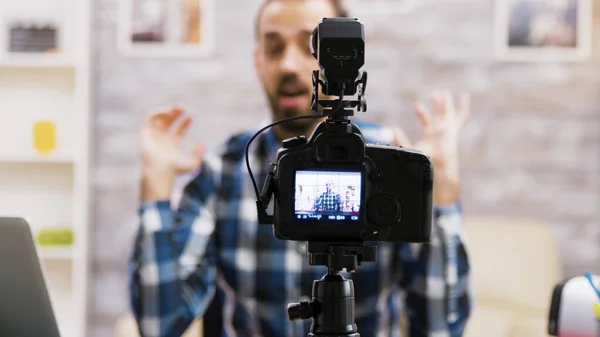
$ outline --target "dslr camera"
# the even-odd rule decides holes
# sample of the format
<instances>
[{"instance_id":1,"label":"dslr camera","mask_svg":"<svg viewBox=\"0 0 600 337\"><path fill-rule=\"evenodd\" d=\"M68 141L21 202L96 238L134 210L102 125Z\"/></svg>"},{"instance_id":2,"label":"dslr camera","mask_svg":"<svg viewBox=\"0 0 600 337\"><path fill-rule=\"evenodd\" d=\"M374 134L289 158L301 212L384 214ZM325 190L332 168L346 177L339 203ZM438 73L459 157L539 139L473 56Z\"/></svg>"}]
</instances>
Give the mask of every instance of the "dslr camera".
<instances>
[{"instance_id":1,"label":"dslr camera","mask_svg":"<svg viewBox=\"0 0 600 337\"><path fill-rule=\"evenodd\" d=\"M285 140L267 177L260 197L256 187L259 224L273 224L274 235L279 239L314 243L361 243L366 241L387 242L429 242L431 233L432 211L433 167L428 157L420 152L401 147L367 143L360 130L350 118L355 110L366 111L365 93L367 74L361 71L365 60L365 37L363 24L357 18L323 18L312 33L311 50L321 69L313 71L313 93L312 108L316 115L289 118L325 118L308 138L301 136ZM266 210L273 197L273 216L268 215ZM347 95L357 99L344 100ZM327 99L320 99L318 94L323 94ZM281 120L267 127L287 121Z\"/></svg>"},{"instance_id":2,"label":"dslr camera","mask_svg":"<svg viewBox=\"0 0 600 337\"><path fill-rule=\"evenodd\" d=\"M314 115L294 117L278 121L263 128L250 139L246 146L246 164L256 192L259 224L273 225L274 235L280 240L307 241L309 265L327 266L327 272L321 279L313 281L312 300L288 304L288 316L290 320L313 319L308 337L342 336L360 337L354 316L355 303L353 282L339 273L344 269L351 272L364 262L375 262L377 245L368 242L430 242L432 222L433 167L428 157L416 151L400 147L367 143L357 125L350 119L355 110L366 111L365 93L367 74L360 71L364 63L365 41L363 24L355 18L324 18L314 30L311 39L311 50L321 69L313 71L313 91L312 108ZM248 153L251 142L265 129L296 118L324 118L309 137L299 136L284 141L266 178L260 195L250 168ZM273 201L273 215L266 214ZM321 93L329 99L318 99ZM358 98L345 100L346 95Z\"/></svg>"}]
</instances>

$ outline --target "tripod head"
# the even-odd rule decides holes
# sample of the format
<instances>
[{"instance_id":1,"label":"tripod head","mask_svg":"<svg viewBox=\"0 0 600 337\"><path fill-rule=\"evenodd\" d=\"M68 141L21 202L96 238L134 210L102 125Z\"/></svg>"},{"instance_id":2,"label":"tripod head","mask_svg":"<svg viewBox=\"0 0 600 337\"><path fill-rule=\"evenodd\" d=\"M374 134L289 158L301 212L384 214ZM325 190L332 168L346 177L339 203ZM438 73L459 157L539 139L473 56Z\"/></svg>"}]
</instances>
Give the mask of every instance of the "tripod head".
<instances>
[{"instance_id":1,"label":"tripod head","mask_svg":"<svg viewBox=\"0 0 600 337\"><path fill-rule=\"evenodd\" d=\"M354 317L355 313L354 288L352 280L346 279L339 273L345 269L349 272L353 272L364 262L375 262L377 246L354 242L346 243L308 242L308 254L309 264L327 266L328 272L319 280L313 281L312 294L312 300L298 303L292 303L288 305L288 316L291 321L313 318L313 322L308 337L326 336L331 337L359 337Z\"/></svg>"},{"instance_id":2,"label":"tripod head","mask_svg":"<svg viewBox=\"0 0 600 337\"><path fill-rule=\"evenodd\" d=\"M374 262L376 259L376 246L368 246L361 243L337 243L315 242L308 242L308 254L309 264L315 266L328 266L328 274L338 274L345 269L349 272L353 272L359 266L364 262Z\"/></svg>"}]
</instances>

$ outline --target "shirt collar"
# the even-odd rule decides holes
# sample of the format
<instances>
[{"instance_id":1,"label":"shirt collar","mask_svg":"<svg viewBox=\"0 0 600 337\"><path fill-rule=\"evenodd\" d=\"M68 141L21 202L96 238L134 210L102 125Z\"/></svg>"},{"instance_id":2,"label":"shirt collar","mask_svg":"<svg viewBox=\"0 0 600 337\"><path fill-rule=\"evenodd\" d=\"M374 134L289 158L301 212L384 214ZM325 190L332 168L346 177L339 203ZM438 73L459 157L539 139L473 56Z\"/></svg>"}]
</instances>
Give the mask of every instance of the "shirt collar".
<instances>
[{"instance_id":1,"label":"shirt collar","mask_svg":"<svg viewBox=\"0 0 600 337\"><path fill-rule=\"evenodd\" d=\"M267 156L270 160L274 162L276 159L277 152L282 146L282 141L278 139L274 132L273 128L268 128L270 129L263 131L265 132L264 139L267 155Z\"/></svg>"}]
</instances>

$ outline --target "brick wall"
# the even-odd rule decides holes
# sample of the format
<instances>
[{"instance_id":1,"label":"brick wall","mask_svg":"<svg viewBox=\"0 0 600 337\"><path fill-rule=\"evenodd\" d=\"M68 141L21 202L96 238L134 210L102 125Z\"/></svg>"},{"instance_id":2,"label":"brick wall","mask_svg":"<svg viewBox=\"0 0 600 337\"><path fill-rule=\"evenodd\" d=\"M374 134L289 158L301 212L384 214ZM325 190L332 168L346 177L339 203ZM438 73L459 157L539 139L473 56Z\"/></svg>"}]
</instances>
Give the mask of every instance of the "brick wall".
<instances>
[{"instance_id":1,"label":"brick wall","mask_svg":"<svg viewBox=\"0 0 600 337\"><path fill-rule=\"evenodd\" d=\"M366 27L368 40L366 68L369 72L368 112L363 116L368 119L402 125L413 139L419 136L419 127L412 111L413 101L427 97L432 89L445 88L458 92L466 89L473 93L472 118L462 137L464 209L470 214L516 217L532 217L548 222L561 240L565 275L574 275L600 265L600 172L600 42L594 43L595 57L590 62L571 64L503 63L495 59L492 50L492 1L470 0L445 1L423 0L414 12L383 17L360 16ZM188 142L202 140L211 145L226 135L268 115L263 94L256 80L252 63L253 23L257 0L218 0L217 52L211 60L144 60L123 58L116 49L116 0L97 0L95 14L95 128L94 199L92 233L93 252L90 336L110 336L115 319L128 308L126 263L130 250L131 237L137 225L138 171L137 128L146 111L165 104L181 103L197 117ZM600 33L600 12L597 7L595 33Z\"/></svg>"}]
</instances>

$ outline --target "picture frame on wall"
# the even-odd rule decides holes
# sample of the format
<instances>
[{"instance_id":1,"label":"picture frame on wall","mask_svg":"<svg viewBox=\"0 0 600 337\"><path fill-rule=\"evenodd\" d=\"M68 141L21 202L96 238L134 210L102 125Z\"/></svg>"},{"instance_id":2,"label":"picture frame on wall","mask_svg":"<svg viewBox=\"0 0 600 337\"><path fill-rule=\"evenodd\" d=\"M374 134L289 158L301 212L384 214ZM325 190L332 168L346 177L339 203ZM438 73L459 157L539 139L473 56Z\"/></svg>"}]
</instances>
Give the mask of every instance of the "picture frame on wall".
<instances>
[{"instance_id":1,"label":"picture frame on wall","mask_svg":"<svg viewBox=\"0 0 600 337\"><path fill-rule=\"evenodd\" d=\"M353 16L360 17L364 15L379 14L392 14L407 13L413 11L417 0L343 0L344 4L351 14Z\"/></svg>"},{"instance_id":2,"label":"picture frame on wall","mask_svg":"<svg viewBox=\"0 0 600 337\"><path fill-rule=\"evenodd\" d=\"M592 0L495 0L494 25L494 47L497 57L502 60L511 61L538 62L542 61L557 62L574 62L586 60L591 56L592 30Z\"/></svg>"},{"instance_id":3,"label":"picture frame on wall","mask_svg":"<svg viewBox=\"0 0 600 337\"><path fill-rule=\"evenodd\" d=\"M158 58L202 58L210 56L214 50L215 18L215 0L119 0L118 44L122 54L129 57Z\"/></svg>"}]
</instances>

